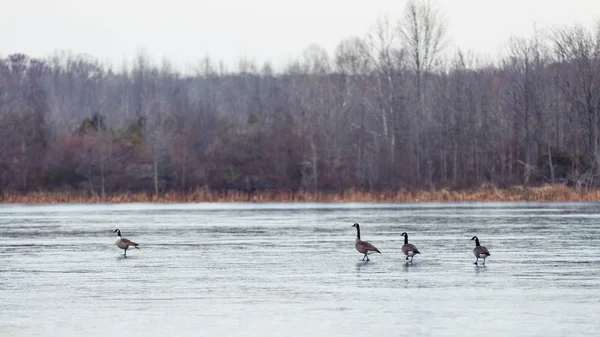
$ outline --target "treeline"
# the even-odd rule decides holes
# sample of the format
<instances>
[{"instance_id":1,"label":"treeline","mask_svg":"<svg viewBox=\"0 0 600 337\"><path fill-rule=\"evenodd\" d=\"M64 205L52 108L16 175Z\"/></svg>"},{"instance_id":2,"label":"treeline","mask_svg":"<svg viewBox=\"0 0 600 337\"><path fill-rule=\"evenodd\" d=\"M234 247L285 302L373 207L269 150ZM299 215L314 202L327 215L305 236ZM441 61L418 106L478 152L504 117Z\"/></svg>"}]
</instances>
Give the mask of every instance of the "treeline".
<instances>
[{"instance_id":1,"label":"treeline","mask_svg":"<svg viewBox=\"0 0 600 337\"><path fill-rule=\"evenodd\" d=\"M341 41L332 56L319 46L310 46L299 60L277 73L268 63L260 66L242 59L233 72L206 56L194 74L178 72L166 61L157 66L141 53L129 68L115 69L88 57L59 54L43 60L16 53L0 59L0 192L27 192L39 190L85 190L98 195L126 191L148 192L187 191L199 187L215 190L268 191L342 191L350 189L380 191L402 188L468 188L486 183L501 187L515 184L560 183L595 186L600 160L600 24L591 30L577 25L538 33L527 39L511 39L507 55L499 62L491 62L461 51L448 59L441 54L447 37L441 16L429 2L411 1L397 24L381 18L364 38L355 37Z\"/></svg>"}]
</instances>

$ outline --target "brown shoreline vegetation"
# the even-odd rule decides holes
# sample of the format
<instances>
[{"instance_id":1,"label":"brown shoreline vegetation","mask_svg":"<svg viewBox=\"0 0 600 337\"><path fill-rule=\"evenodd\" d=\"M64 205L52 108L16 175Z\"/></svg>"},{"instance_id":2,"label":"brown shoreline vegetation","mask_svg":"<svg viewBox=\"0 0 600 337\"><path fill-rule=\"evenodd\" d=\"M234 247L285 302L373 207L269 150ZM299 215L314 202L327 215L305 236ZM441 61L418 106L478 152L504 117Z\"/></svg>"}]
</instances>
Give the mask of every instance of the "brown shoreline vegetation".
<instances>
[{"instance_id":1,"label":"brown shoreline vegetation","mask_svg":"<svg viewBox=\"0 0 600 337\"><path fill-rule=\"evenodd\" d=\"M354 188L341 193L300 191L294 192L284 191L274 192L264 191L251 193L239 191L211 191L205 188L199 188L188 193L178 192L168 192L158 195L154 195L150 193L127 192L112 194L107 194L104 198L100 195L77 191L53 192L43 192L17 193L7 192L0 194L0 203L7 204L46 204L69 203L184 203L207 202L379 202L404 202L408 203L425 202L491 202L514 201L543 201L547 202L572 201L600 201L600 189L576 188L563 185L546 185L531 187L515 186L501 189L489 184L485 184L473 189L458 190L442 189L433 191L419 190L404 190L380 192L359 191Z\"/></svg>"}]
</instances>

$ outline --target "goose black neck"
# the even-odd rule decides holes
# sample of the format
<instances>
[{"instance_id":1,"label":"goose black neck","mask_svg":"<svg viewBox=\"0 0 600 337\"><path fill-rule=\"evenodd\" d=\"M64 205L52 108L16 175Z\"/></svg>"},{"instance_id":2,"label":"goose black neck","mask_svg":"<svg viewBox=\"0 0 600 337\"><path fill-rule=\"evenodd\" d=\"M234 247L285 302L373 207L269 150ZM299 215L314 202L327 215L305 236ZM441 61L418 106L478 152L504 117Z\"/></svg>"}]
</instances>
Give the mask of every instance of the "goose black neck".
<instances>
[{"instance_id":1,"label":"goose black neck","mask_svg":"<svg viewBox=\"0 0 600 337\"><path fill-rule=\"evenodd\" d=\"M405 234L404 239L404 244L408 244L408 234Z\"/></svg>"},{"instance_id":2,"label":"goose black neck","mask_svg":"<svg viewBox=\"0 0 600 337\"><path fill-rule=\"evenodd\" d=\"M119 229L117 232L117 233L119 237L121 237L121 233Z\"/></svg>"},{"instance_id":3,"label":"goose black neck","mask_svg":"<svg viewBox=\"0 0 600 337\"><path fill-rule=\"evenodd\" d=\"M360 229L358 225L356 226L357 234L357 238L360 239Z\"/></svg>"},{"instance_id":4,"label":"goose black neck","mask_svg":"<svg viewBox=\"0 0 600 337\"><path fill-rule=\"evenodd\" d=\"M480 246L480 243L478 238L476 238L475 241L475 243L477 247Z\"/></svg>"}]
</instances>

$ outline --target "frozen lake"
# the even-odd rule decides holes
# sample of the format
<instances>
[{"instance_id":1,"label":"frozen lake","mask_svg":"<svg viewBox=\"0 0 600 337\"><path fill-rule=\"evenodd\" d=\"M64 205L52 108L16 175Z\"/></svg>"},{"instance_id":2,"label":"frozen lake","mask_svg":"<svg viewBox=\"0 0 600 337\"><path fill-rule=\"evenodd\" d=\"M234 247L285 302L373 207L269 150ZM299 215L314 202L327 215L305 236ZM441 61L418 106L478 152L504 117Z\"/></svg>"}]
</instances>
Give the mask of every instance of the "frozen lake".
<instances>
[{"instance_id":1,"label":"frozen lake","mask_svg":"<svg viewBox=\"0 0 600 337\"><path fill-rule=\"evenodd\" d=\"M58 205L38 206L0 205L0 336L12 336L210 336L362 336L513 336L597 336L600 326L600 203L328 204L226 204L182 204ZM364 263L354 248L355 222L361 223L362 239L372 242L383 254L370 255L371 262ZM484 267L474 265L472 236L476 234L491 253ZM408 266L400 250L404 230L421 252ZM142 248L129 250L126 259L115 245L115 227Z\"/></svg>"}]
</instances>

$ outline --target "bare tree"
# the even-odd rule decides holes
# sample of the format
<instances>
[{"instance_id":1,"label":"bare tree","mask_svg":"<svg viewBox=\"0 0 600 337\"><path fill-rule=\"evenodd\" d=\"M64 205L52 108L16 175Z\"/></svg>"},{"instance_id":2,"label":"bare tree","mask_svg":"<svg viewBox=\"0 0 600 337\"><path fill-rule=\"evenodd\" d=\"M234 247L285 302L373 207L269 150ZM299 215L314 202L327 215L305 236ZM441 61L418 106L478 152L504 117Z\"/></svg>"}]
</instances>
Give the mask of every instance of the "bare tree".
<instances>
[{"instance_id":1,"label":"bare tree","mask_svg":"<svg viewBox=\"0 0 600 337\"><path fill-rule=\"evenodd\" d=\"M356 145L350 149L346 148L344 150L349 152L345 159L349 161L346 165L354 171L347 177L362 187L373 188L376 180L378 180L379 159L376 152L370 150L379 136L381 127L387 129L387 122L386 111L369 101L370 93L367 89L373 86L372 75L374 71L374 65L372 55L367 42L357 37L353 37L342 41L337 47L335 53L336 70L340 76L338 84L340 92L340 99L338 106L342 114L348 117L348 126L346 130L339 133L346 134L347 142ZM369 111L374 111L373 116L381 116L383 123L377 122L372 126ZM375 91L379 90L380 86L376 86Z\"/></svg>"},{"instance_id":2,"label":"bare tree","mask_svg":"<svg viewBox=\"0 0 600 337\"><path fill-rule=\"evenodd\" d=\"M439 11L430 0L408 0L403 15L398 27L399 32L415 75L414 90L414 99L416 106L416 121L414 131L414 139L417 158L416 166L417 178L420 179L423 151L426 158L430 156L429 150L422 134L423 122L426 118L427 80L428 72L432 71L439 63L439 55L446 42L446 25Z\"/></svg>"},{"instance_id":3,"label":"bare tree","mask_svg":"<svg viewBox=\"0 0 600 337\"><path fill-rule=\"evenodd\" d=\"M581 26L576 26L559 29L554 31L552 37L555 59L572 71L563 73L562 88L567 94L567 98L574 109L580 117L586 137L586 149L593 159L594 172L597 173L600 167L600 61L600 21L597 21L594 31L587 30Z\"/></svg>"},{"instance_id":4,"label":"bare tree","mask_svg":"<svg viewBox=\"0 0 600 337\"><path fill-rule=\"evenodd\" d=\"M375 93L375 101L371 102L367 99L367 106L380 117L382 128L377 132L381 134L386 148L384 157L389 159L385 171L393 171L396 162L397 136L396 127L400 116L398 116L401 104L397 98L401 94L400 89L403 86L398 85L398 78L402 70L404 58L404 53L400 46L399 41L392 25L387 16L382 16L376 20L374 25L369 32L367 40L368 46L370 50L370 59L375 68L376 84L373 88Z\"/></svg>"}]
</instances>

